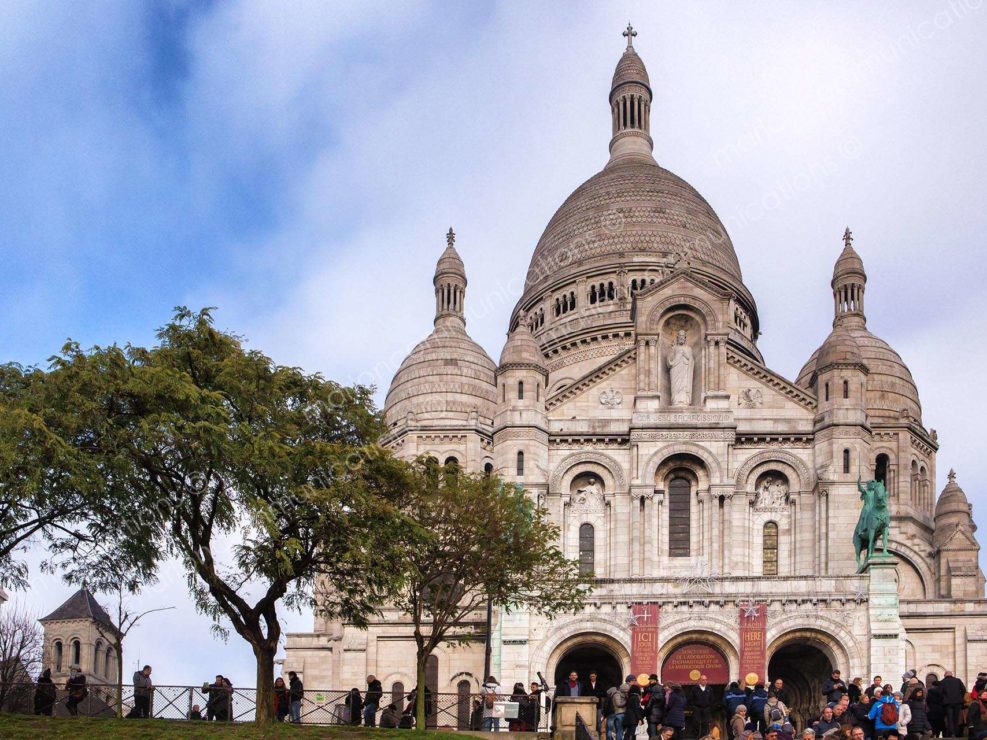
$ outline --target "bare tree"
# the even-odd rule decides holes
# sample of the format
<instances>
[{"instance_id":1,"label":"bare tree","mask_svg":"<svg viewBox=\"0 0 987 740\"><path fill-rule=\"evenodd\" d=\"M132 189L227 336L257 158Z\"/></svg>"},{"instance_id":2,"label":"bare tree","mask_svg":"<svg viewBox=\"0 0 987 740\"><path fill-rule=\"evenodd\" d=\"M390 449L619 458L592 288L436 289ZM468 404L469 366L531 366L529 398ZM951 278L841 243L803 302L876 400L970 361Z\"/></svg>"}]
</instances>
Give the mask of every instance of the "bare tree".
<instances>
[{"instance_id":1,"label":"bare tree","mask_svg":"<svg viewBox=\"0 0 987 740\"><path fill-rule=\"evenodd\" d=\"M16 604L8 604L0 609L0 708L4 711L31 711L30 703L33 692L32 682L41 669L43 646L43 633L35 615Z\"/></svg>"}]
</instances>

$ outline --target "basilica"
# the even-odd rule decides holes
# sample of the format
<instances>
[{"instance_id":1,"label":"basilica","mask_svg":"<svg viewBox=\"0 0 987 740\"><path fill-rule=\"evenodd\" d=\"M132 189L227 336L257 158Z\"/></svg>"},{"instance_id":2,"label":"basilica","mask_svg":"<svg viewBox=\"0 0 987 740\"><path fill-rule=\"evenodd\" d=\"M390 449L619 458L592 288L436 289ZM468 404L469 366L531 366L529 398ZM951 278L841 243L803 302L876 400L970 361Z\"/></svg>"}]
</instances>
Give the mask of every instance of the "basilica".
<instances>
[{"instance_id":1,"label":"basilica","mask_svg":"<svg viewBox=\"0 0 987 740\"><path fill-rule=\"evenodd\" d=\"M550 620L522 611L476 615L473 643L439 650L426 675L432 692L467 696L479 689L489 648L490 671L504 685L596 669L605 684L642 671L689 684L704 673L717 688L739 678L784 678L797 715L819 707L821 682L836 668L846 680L879 674L896 685L907 668L924 677L950 670L967 682L987 666L987 603L970 505L952 470L939 496L935 492L937 436L923 417L918 390L905 362L866 322L866 268L849 229L833 243L832 328L793 381L772 370L759 349L760 317L729 236L713 208L690 184L655 161L650 131L652 88L629 27L608 97L612 129L608 162L561 203L534 248L522 294L507 322L507 339L497 363L470 337L466 327L467 273L450 232L434 271L435 328L403 361L386 394L386 445L402 458L426 456L473 471L489 471L523 487L560 527L560 545L595 586L584 611ZM284 669L298 671L307 687L350 688L374 673L395 698L415 685L415 643L404 615L388 610L366 630L317 618L312 632L289 635ZM853 535L862 504L858 480L883 482L890 518L887 549L857 567ZM823 320L809 330L825 336Z\"/></svg>"}]
</instances>

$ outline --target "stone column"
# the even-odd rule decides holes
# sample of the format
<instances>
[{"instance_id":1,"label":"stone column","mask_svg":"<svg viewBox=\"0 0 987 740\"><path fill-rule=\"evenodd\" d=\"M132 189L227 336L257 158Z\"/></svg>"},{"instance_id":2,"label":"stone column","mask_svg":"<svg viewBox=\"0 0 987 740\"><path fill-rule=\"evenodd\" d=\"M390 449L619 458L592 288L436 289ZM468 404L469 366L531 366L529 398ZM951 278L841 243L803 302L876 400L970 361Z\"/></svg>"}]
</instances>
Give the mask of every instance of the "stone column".
<instances>
[{"instance_id":1,"label":"stone column","mask_svg":"<svg viewBox=\"0 0 987 740\"><path fill-rule=\"evenodd\" d=\"M863 567L868 576L869 599L868 604L870 628L870 675L897 676L903 674L905 667L904 630L900 619L898 594L897 561L891 556L875 555Z\"/></svg>"}]
</instances>

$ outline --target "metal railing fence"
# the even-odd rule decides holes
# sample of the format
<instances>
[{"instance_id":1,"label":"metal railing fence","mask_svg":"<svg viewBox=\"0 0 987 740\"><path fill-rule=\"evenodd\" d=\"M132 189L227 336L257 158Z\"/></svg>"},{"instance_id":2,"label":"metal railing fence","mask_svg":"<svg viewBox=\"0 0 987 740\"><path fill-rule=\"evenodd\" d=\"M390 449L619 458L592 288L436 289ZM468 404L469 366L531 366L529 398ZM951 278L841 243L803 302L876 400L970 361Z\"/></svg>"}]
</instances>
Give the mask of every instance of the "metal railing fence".
<instances>
[{"instance_id":1,"label":"metal railing fence","mask_svg":"<svg viewBox=\"0 0 987 740\"><path fill-rule=\"evenodd\" d=\"M224 691L204 685L200 686L156 685L152 691L149 704L149 716L156 719L190 720L197 709L204 721L250 722L256 718L257 691L253 688L236 688ZM124 685L122 696L117 697L117 686L89 683L84 699L73 701L64 686L54 686L52 703L49 695L42 694L39 701L37 685L32 683L0 684L0 695L9 697L0 710L19 713L43 713L69 717L73 708L80 716L113 717L119 704L125 717L134 713L136 703L132 686ZM482 729L483 701L481 695L463 692L428 694L426 701L427 728L450 730ZM301 720L303 724L324 725L364 724L362 711L356 716L357 722L352 722L348 690L305 689L301 704ZM548 731L551 716L543 699L538 702L521 704L519 718L504 718L499 720L499 730ZM413 712L411 695L402 695L402 705L397 707L398 720ZM394 699L386 691L375 715L376 724L380 726L383 712Z\"/></svg>"}]
</instances>

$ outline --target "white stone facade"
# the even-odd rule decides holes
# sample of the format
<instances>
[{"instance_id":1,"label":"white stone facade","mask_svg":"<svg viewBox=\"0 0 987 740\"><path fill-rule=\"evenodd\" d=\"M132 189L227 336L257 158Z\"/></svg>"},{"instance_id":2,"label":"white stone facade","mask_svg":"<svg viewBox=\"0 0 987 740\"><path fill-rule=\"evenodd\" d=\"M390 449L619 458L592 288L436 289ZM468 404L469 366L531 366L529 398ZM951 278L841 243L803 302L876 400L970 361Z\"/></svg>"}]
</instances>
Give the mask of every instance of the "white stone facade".
<instances>
[{"instance_id":1,"label":"white stone facade","mask_svg":"<svg viewBox=\"0 0 987 740\"><path fill-rule=\"evenodd\" d=\"M524 613L495 614L491 630L492 672L506 686L544 674L550 682L571 651L593 647L626 672L631 668L629 611L633 603L660 603L658 673L670 652L687 643L710 645L722 656L735 679L740 668L738 606L751 601L767 606L766 662L771 673L797 673L800 656L842 669L845 679L879 673L895 684L906 667L939 674L948 669L967 680L987 666L987 605L969 504L952 476L937 506L934 494L937 435L923 424L917 388L899 355L868 330L863 310L866 275L848 230L833 276L834 329L793 383L768 368L757 346L759 318L728 235L710 205L686 182L659 166L652 157L649 129L651 90L645 66L629 44L616 69L610 97L614 133L607 167L577 189L555 214L537 245L498 365L466 333L463 308L467 274L450 238L436 271L436 329L407 359L395 377L385 405L388 446L405 458L426 455L476 471L489 470L524 487L560 527L562 548L598 579L585 611L550 621ZM368 673L408 689L414 684L414 645L407 622L393 612L366 631L318 622L312 634L289 636L285 668L302 672L307 686L360 687ZM891 497L890 563L858 573L851 536L860 512L857 477L884 479ZM483 678L484 643L439 651L433 691L476 690ZM814 677L790 676L804 709L816 700ZM484 615L477 615L477 631L486 631Z\"/></svg>"}]
</instances>

